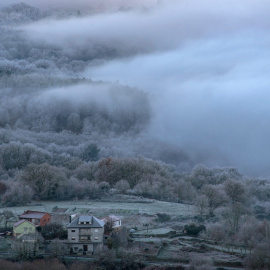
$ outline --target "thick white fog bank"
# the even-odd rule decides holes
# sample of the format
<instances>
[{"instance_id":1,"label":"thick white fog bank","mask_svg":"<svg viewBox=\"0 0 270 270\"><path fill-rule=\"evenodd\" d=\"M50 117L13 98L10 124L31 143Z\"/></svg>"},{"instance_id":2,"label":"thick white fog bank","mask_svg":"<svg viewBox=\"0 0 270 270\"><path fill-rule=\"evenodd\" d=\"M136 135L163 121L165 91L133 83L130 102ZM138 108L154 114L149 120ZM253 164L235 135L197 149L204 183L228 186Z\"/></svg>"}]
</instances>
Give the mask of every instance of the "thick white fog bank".
<instances>
[{"instance_id":1,"label":"thick white fog bank","mask_svg":"<svg viewBox=\"0 0 270 270\"><path fill-rule=\"evenodd\" d=\"M215 36L221 36L225 34L233 34L237 35L239 31L256 28L269 29L269 21L268 16L270 9L270 5L266 0L255 1L225 1L204 0L199 2L190 0L183 1L170 1L165 4L161 4L147 12L132 12L105 14L61 20L46 20L26 26L22 28L31 39L44 42L51 45L56 45L67 51L72 52L86 47L90 49L97 46L109 48L117 51L119 55L130 53L143 53L151 51L176 49L179 45L185 45L191 40L203 39Z\"/></svg>"},{"instance_id":2,"label":"thick white fog bank","mask_svg":"<svg viewBox=\"0 0 270 270\"><path fill-rule=\"evenodd\" d=\"M245 17L247 13L251 21L257 22L252 25L247 21L246 25L236 17L233 10L230 19L239 22L229 30L211 35L206 34L199 38L195 37L187 41L177 49L162 53L157 52L124 60L114 60L100 66L89 68L84 75L97 79L116 81L143 89L151 94L154 116L149 131L150 135L182 148L190 155L202 162L212 165L228 166L233 165L250 174L260 174L269 175L270 171L268 167L270 156L268 151L270 144L269 140L270 130L268 123L270 115L270 109L268 103L270 99L269 88L270 84L269 71L270 52L269 48L270 38L268 33L269 21L264 17L258 15L264 13L264 6L261 6L261 12L252 5L243 7ZM203 26L211 28L211 17L208 22Z\"/></svg>"},{"instance_id":3,"label":"thick white fog bank","mask_svg":"<svg viewBox=\"0 0 270 270\"><path fill-rule=\"evenodd\" d=\"M269 90L270 80L269 75L270 69L267 64L270 60L270 55L267 46L270 40L261 35L257 35L259 42L244 34L240 37L229 37L197 42L181 48L175 51L138 57L124 61L114 61L98 67L90 69L84 74L92 78L113 81L118 80L122 83L139 87L150 93L152 97L152 104L154 115L149 131L150 135L182 148L192 156L201 155L201 161L212 165L234 165L249 173L256 173L260 171L268 172L268 165L270 158L268 151L270 144L269 140L270 128L267 123L270 116L270 109L269 105L270 95Z\"/></svg>"},{"instance_id":4,"label":"thick white fog bank","mask_svg":"<svg viewBox=\"0 0 270 270\"><path fill-rule=\"evenodd\" d=\"M270 46L270 2L265 0L254 1L250 0L227 1L215 0L184 0L182 1L164 1L147 11L136 11L98 15L64 20L47 20L21 27L27 38L33 41L55 46L72 56L81 50L91 50L95 48L107 48L113 52L112 56L104 55L105 61L93 62L79 75L96 80L104 80L137 87L144 90L149 96L152 109L152 118L147 130L148 138L156 138L183 150L196 161L212 165L239 167L242 172L257 175L270 175L269 163L270 156L268 152L270 129L268 123L270 112L268 103L270 96L269 91L270 81L269 76Z\"/></svg>"}]
</instances>

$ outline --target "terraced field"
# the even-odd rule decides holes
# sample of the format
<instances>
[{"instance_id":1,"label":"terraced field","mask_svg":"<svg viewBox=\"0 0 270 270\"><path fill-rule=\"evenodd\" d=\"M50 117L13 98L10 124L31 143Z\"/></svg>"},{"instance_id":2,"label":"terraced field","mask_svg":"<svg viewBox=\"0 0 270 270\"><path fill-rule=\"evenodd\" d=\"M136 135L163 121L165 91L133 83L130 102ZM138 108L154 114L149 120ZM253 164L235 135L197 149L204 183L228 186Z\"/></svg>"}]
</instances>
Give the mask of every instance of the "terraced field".
<instances>
[{"instance_id":1,"label":"terraced field","mask_svg":"<svg viewBox=\"0 0 270 270\"><path fill-rule=\"evenodd\" d=\"M58 208L65 208L67 209L65 213L78 212L86 212L91 211L95 212L97 209L106 211L107 210L113 213L122 214L138 214L136 213L153 215L159 213L165 213L171 215L175 215L189 217L194 216L195 212L193 206L177 203L173 203L153 200L152 202L146 203L134 202L130 203L124 202L107 202L85 201L60 201L62 202L51 201L39 203L18 207L9 207L1 208L0 211L6 210L10 210L16 214L20 214L28 209L40 211L51 212Z\"/></svg>"}]
</instances>

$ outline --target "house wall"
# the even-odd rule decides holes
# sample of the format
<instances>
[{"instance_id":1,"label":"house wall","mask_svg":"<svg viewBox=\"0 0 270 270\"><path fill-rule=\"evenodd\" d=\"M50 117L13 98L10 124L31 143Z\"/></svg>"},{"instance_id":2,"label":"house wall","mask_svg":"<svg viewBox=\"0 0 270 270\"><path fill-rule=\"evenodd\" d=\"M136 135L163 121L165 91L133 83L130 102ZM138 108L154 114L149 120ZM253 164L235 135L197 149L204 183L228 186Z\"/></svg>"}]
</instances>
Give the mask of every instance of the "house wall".
<instances>
[{"instance_id":1,"label":"house wall","mask_svg":"<svg viewBox=\"0 0 270 270\"><path fill-rule=\"evenodd\" d=\"M94 249L93 244L83 244L78 243L74 244L71 244L70 247L72 248L72 252L75 253L83 253L84 251L84 246L87 245L87 249L86 253L88 254L92 254L94 251Z\"/></svg>"},{"instance_id":2,"label":"house wall","mask_svg":"<svg viewBox=\"0 0 270 270\"><path fill-rule=\"evenodd\" d=\"M51 215L47 213L40 219L36 218L30 218L20 217L20 219L25 219L29 221L30 222L34 223L35 225L44 226L47 224L50 224L51 222Z\"/></svg>"},{"instance_id":3,"label":"house wall","mask_svg":"<svg viewBox=\"0 0 270 270\"><path fill-rule=\"evenodd\" d=\"M20 224L16 227L13 227L13 234L15 237L22 234L27 234L34 233L36 228L34 225L26 221Z\"/></svg>"},{"instance_id":4,"label":"house wall","mask_svg":"<svg viewBox=\"0 0 270 270\"><path fill-rule=\"evenodd\" d=\"M104 228L68 228L68 239L69 245L74 253L83 252L85 248L86 245L87 247L87 252L88 254L97 253L102 250L103 246L103 240Z\"/></svg>"},{"instance_id":5,"label":"house wall","mask_svg":"<svg viewBox=\"0 0 270 270\"><path fill-rule=\"evenodd\" d=\"M85 242L102 243L103 241L104 228L68 228L68 241L71 242ZM90 237L90 239L87 238Z\"/></svg>"},{"instance_id":6,"label":"house wall","mask_svg":"<svg viewBox=\"0 0 270 270\"><path fill-rule=\"evenodd\" d=\"M40 226L45 226L46 224L50 224L51 222L51 215L47 213L41 218L40 222Z\"/></svg>"}]
</instances>

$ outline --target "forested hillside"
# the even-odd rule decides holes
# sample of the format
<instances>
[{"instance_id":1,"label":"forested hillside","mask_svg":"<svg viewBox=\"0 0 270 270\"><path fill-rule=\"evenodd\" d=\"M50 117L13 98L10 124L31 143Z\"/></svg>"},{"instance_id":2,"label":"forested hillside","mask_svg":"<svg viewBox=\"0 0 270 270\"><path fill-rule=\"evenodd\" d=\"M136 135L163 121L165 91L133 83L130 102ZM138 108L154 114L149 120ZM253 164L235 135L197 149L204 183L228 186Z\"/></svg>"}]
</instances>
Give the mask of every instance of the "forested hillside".
<instances>
[{"instance_id":1,"label":"forested hillside","mask_svg":"<svg viewBox=\"0 0 270 270\"><path fill-rule=\"evenodd\" d=\"M224 197L221 203L209 210L212 215L217 207L228 204L228 198L226 194L226 185L234 181L240 185L251 204L267 201L268 193L261 190L261 186L268 187L268 180L252 180L241 175L236 169L215 167L210 169L203 165L195 165L211 155L187 151L183 147L172 144L169 136L167 141L156 136L152 136L153 122L156 117L152 101L156 98L154 93L115 82L93 80L82 76L84 69L100 65L105 61L137 54L142 44L127 46L125 50L115 43L104 44L101 40L88 40L89 46L70 47L53 44L52 40L45 43L31 36L30 28L46 20L61 20L66 17L69 23L72 19L76 23L87 18L87 13L81 18L77 11L72 14L39 9L22 3L1 7L0 64L0 128L0 155L2 192L1 199L2 203L12 205L24 203L33 199L38 200L84 198L98 197L112 189L158 199L193 203L197 200L204 200L211 189L220 192L220 198ZM19 189L21 199L12 199ZM256 181L260 184L254 189ZM126 16L124 11L120 16ZM85 43L87 39L78 42Z\"/></svg>"},{"instance_id":2,"label":"forested hillside","mask_svg":"<svg viewBox=\"0 0 270 270\"><path fill-rule=\"evenodd\" d=\"M126 2L117 8L109 9L104 5L93 10L81 9L79 4L69 3L68 9L42 9L23 3L0 6L0 201L2 206L20 206L35 201L54 201L82 199L101 200L119 194L135 195L147 198L193 205L196 210L193 220L203 225L204 229L201 236L214 241L231 244L238 241L240 246L255 251L246 259L250 269L257 269L251 265L262 253L263 267L267 265L270 231L269 128L269 67L265 64L269 58L269 7L247 1L246 9L235 6L232 13L230 5L222 3L222 8L207 9L211 0L204 0L205 4L194 8L194 1L168 1L154 1L150 6L144 1L129 6Z\"/></svg>"}]
</instances>

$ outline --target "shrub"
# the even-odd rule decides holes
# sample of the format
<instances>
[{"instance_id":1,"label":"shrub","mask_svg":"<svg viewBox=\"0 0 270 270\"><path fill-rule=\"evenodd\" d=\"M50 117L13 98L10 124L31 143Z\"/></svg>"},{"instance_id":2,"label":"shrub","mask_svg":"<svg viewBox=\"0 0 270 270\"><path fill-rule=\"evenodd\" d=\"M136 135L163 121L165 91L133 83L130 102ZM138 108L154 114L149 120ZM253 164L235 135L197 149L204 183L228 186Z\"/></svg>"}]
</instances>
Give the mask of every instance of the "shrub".
<instances>
[{"instance_id":1,"label":"shrub","mask_svg":"<svg viewBox=\"0 0 270 270\"><path fill-rule=\"evenodd\" d=\"M157 219L156 217L155 221L160 222L166 222L170 220L171 218L168 214L162 213L157 213Z\"/></svg>"},{"instance_id":2,"label":"shrub","mask_svg":"<svg viewBox=\"0 0 270 270\"><path fill-rule=\"evenodd\" d=\"M185 224L183 232L187 234L196 236L201 232L206 230L205 226L203 225L198 225L198 226L193 223L192 224L186 225Z\"/></svg>"}]
</instances>

